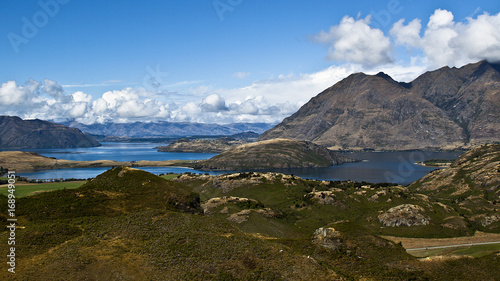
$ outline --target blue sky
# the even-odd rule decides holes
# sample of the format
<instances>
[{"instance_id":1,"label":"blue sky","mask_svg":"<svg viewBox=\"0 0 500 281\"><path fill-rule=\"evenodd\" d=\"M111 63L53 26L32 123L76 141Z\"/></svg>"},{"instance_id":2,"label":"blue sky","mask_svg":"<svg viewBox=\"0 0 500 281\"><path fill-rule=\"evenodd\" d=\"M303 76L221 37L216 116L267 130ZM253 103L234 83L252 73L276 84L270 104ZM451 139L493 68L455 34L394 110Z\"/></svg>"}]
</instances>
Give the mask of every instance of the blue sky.
<instances>
[{"instance_id":1,"label":"blue sky","mask_svg":"<svg viewBox=\"0 0 500 281\"><path fill-rule=\"evenodd\" d=\"M0 70L0 114L18 115L22 117L58 120L71 119L86 123L111 121L122 122L163 120L224 123L231 122L277 122L291 114L316 94L353 72L362 71L373 73L383 70L399 80L411 80L424 71L447 65L459 66L482 59L499 60L500 38L495 30L500 30L499 1L427 1L405 0L369 1L266 1L262 0L148 1L43 0L37 1L2 0L0 4L1 27L0 58L4 66ZM491 31L480 33L478 40L472 40L475 29ZM470 41L477 41L480 46L471 45ZM447 37L447 42L435 42Z\"/></svg>"}]
</instances>

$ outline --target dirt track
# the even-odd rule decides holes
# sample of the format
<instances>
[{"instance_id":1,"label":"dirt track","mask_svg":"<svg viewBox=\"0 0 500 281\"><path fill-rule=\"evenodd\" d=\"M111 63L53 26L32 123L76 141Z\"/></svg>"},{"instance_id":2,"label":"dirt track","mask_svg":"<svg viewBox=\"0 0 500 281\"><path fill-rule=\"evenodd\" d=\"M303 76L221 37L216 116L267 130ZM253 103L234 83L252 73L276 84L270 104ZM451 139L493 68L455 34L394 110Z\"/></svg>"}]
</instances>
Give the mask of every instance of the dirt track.
<instances>
[{"instance_id":1,"label":"dirt track","mask_svg":"<svg viewBox=\"0 0 500 281\"><path fill-rule=\"evenodd\" d=\"M408 238L388 236L381 236L384 238L395 242L396 243L401 242L405 249L409 249L431 247L441 246L456 245L476 243L493 242L500 241L500 234L492 233L486 233L477 231L474 236L466 237L442 238L429 239L423 238Z\"/></svg>"}]
</instances>

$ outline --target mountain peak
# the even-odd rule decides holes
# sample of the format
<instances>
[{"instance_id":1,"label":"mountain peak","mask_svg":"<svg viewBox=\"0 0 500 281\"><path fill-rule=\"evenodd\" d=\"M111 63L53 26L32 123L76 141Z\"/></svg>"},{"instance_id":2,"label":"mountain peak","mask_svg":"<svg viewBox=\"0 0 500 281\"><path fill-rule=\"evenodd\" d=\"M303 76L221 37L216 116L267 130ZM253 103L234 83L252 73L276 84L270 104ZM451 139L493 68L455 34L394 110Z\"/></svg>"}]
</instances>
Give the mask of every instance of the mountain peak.
<instances>
[{"instance_id":1,"label":"mountain peak","mask_svg":"<svg viewBox=\"0 0 500 281\"><path fill-rule=\"evenodd\" d=\"M443 67L437 70L426 72L410 83L399 83L383 72L373 75L361 73L353 74L324 91L312 99L295 113L270 130L263 133L259 139L286 138L298 140L311 140L318 144L337 149L355 149L400 150L436 148L465 148L470 146L499 140L500 128L499 100L495 98L500 92L500 66L483 61L457 68Z\"/></svg>"}]
</instances>

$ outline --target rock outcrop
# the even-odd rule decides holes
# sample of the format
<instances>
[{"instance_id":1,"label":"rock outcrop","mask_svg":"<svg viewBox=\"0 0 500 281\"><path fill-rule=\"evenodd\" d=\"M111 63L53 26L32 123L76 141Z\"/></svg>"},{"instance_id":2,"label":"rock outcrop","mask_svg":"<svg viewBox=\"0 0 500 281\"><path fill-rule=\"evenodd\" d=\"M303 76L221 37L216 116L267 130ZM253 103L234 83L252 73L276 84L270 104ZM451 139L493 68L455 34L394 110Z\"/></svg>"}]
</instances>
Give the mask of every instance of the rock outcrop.
<instances>
[{"instance_id":1,"label":"rock outcrop","mask_svg":"<svg viewBox=\"0 0 500 281\"><path fill-rule=\"evenodd\" d=\"M381 224L386 227L411 226L428 225L430 221L430 218L422 214L425 210L421 206L410 204L404 204L389 209L389 210L379 215L378 219Z\"/></svg>"}]
</instances>

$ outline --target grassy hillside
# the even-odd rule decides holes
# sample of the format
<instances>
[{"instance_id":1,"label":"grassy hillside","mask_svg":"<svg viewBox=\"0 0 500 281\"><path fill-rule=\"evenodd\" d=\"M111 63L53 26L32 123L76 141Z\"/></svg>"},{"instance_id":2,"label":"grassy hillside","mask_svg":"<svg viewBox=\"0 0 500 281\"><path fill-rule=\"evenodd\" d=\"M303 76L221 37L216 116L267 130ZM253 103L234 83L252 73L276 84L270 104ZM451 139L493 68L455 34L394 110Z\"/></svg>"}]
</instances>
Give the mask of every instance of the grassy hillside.
<instances>
[{"instance_id":1,"label":"grassy hillside","mask_svg":"<svg viewBox=\"0 0 500 281\"><path fill-rule=\"evenodd\" d=\"M408 254L401 244L384 239L380 235L429 238L471 236L478 231L500 233L498 221L484 224L478 218L487 213L492 219L498 211L498 202L483 191L474 201L475 207L465 204L447 189L427 190L417 183L409 187L386 184L305 180L294 176L274 173L239 173L216 176L187 174L168 180L140 170L121 167L107 171L78 188L47 192L17 199L16 260L16 275L8 274L5 263L0 270L0 278L16 280L303 280L358 280L364 278L371 280L493 280L500 275L498 248L483 246L454 252L460 257L420 259ZM6 223L7 196L0 195L0 218ZM490 153L469 152L477 163ZM0 237L5 242L10 232L3 228ZM1 243L0 252L8 252L7 243ZM448 169L462 165L461 158Z\"/></svg>"}]
</instances>

